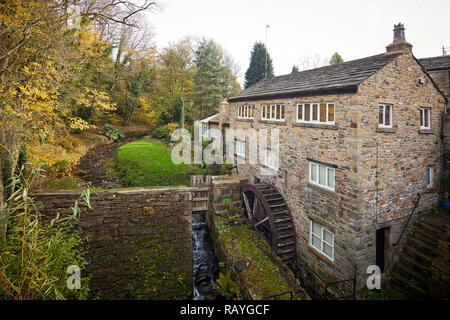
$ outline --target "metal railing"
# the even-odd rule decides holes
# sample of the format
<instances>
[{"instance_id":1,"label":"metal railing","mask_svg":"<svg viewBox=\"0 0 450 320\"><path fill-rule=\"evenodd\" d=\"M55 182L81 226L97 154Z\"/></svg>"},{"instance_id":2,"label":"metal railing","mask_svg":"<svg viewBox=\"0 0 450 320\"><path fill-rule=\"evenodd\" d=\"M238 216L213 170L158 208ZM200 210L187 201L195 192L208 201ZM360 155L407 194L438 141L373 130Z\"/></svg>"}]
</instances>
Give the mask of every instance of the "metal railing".
<instances>
[{"instance_id":1,"label":"metal railing","mask_svg":"<svg viewBox=\"0 0 450 320\"><path fill-rule=\"evenodd\" d=\"M348 299L352 298L351 299L355 300L356 294L356 268L355 266L354 274L353 278L345 280L336 281L332 282L326 282L325 285L325 289L324 298L325 300L329 300L328 295L328 288L332 285L344 283L348 282L352 282L353 287L352 290L352 294L348 295L339 296L337 297L333 296L332 298L333 300Z\"/></svg>"},{"instance_id":2,"label":"metal railing","mask_svg":"<svg viewBox=\"0 0 450 320\"><path fill-rule=\"evenodd\" d=\"M406 230L413 215L420 201L421 197L420 193L417 194L417 199L418 200L414 201L414 206L410 214L409 215L407 220L400 235L398 239L394 244L393 242L393 246L397 246L400 242Z\"/></svg>"},{"instance_id":3,"label":"metal railing","mask_svg":"<svg viewBox=\"0 0 450 320\"><path fill-rule=\"evenodd\" d=\"M288 295L290 295L290 299L288 300L292 300L293 298L293 291L287 291L283 292L276 294L265 297L263 298L266 299L272 299L277 300L277 297L284 295L290 294Z\"/></svg>"}]
</instances>

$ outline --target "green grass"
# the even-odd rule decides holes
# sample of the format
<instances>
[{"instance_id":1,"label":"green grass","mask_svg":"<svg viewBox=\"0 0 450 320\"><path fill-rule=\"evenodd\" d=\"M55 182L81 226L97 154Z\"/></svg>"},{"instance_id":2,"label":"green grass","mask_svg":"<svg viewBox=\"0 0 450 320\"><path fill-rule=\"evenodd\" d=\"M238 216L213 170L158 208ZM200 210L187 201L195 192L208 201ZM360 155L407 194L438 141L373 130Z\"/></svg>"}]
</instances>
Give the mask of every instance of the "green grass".
<instances>
[{"instance_id":1,"label":"green grass","mask_svg":"<svg viewBox=\"0 0 450 320\"><path fill-rule=\"evenodd\" d=\"M126 186L130 187L147 186L167 186L184 185L189 186L190 182L190 175L196 175L205 174L205 170L192 165L180 164L174 164L171 159L171 150L164 145L154 140L142 139L127 144L120 147L117 152L115 158L114 170L121 178L121 182Z\"/></svg>"},{"instance_id":2,"label":"green grass","mask_svg":"<svg viewBox=\"0 0 450 320\"><path fill-rule=\"evenodd\" d=\"M63 176L61 177L56 177L44 178L37 182L37 184L32 188L34 189L57 190L82 190L83 186L79 182L76 177L72 176Z\"/></svg>"}]
</instances>

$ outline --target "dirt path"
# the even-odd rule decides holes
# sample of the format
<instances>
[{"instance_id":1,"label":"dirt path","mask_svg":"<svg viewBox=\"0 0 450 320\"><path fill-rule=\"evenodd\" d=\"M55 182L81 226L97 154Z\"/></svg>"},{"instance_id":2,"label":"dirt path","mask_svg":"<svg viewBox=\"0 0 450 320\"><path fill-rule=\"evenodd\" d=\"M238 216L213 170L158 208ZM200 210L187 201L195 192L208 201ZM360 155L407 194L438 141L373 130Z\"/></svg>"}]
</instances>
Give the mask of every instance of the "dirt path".
<instances>
[{"instance_id":1,"label":"dirt path","mask_svg":"<svg viewBox=\"0 0 450 320\"><path fill-rule=\"evenodd\" d=\"M130 138L118 143L114 143L97 146L89 150L85 156L81 158L79 164L75 167L73 172L75 176L87 183L90 183L93 187L105 189L122 188L119 178L110 176L105 173L104 169L105 163L113 158L118 148L123 145L138 138Z\"/></svg>"}]
</instances>

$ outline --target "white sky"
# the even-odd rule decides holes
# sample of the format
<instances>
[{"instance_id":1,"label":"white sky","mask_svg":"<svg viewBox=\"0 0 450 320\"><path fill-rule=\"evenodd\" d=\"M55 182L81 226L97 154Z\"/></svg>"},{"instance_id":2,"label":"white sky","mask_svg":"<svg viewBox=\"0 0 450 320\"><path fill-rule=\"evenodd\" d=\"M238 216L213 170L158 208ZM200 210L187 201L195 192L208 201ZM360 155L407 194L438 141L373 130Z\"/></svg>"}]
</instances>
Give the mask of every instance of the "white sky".
<instances>
[{"instance_id":1,"label":"white sky","mask_svg":"<svg viewBox=\"0 0 450 320\"><path fill-rule=\"evenodd\" d=\"M244 74L248 67L252 47L256 40L265 42L266 32L265 25L269 24L268 35L268 50L273 62L275 76L290 73L293 65L299 65L302 57L319 54L329 59L336 51L347 61L365 57L385 52L385 47L393 41L393 25L401 22L405 24L407 41L413 45L413 53L418 58L442 55L442 46L450 47L450 0L444 0L315 0L214 0L160 0L163 4L163 9L148 16L156 34L155 41L159 49L186 36L191 35L214 39L218 43L240 64L241 70L240 82L243 83Z\"/></svg>"}]
</instances>

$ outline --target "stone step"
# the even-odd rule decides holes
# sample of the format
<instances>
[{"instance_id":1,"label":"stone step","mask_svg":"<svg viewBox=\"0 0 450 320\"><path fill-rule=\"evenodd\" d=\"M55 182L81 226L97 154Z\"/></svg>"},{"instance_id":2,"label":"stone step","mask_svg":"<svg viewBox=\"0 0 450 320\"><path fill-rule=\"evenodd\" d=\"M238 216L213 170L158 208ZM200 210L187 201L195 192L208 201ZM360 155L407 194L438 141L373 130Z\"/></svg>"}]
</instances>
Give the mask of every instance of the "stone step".
<instances>
[{"instance_id":1,"label":"stone step","mask_svg":"<svg viewBox=\"0 0 450 320\"><path fill-rule=\"evenodd\" d=\"M416 271L408 264L405 263L401 261L398 261L396 265L396 270L398 271L413 284L415 284L423 288L427 288L427 282L428 278L427 276Z\"/></svg>"},{"instance_id":2,"label":"stone step","mask_svg":"<svg viewBox=\"0 0 450 320\"><path fill-rule=\"evenodd\" d=\"M416 247L411 243L407 242L404 247L405 253L407 253L411 256L417 259L418 258L426 261L431 264L433 260L434 256L427 251L428 252L425 252L421 250Z\"/></svg>"},{"instance_id":3,"label":"stone step","mask_svg":"<svg viewBox=\"0 0 450 320\"><path fill-rule=\"evenodd\" d=\"M425 275L423 276L429 277L431 273L431 266L424 262L404 252L399 257L399 261L401 261L406 264L409 264L413 269L419 273Z\"/></svg>"},{"instance_id":4,"label":"stone step","mask_svg":"<svg viewBox=\"0 0 450 320\"><path fill-rule=\"evenodd\" d=\"M408 278L398 271L394 270L391 274L394 278L394 280L401 291L407 293L408 296L411 296L413 293L409 290L408 289L415 291L416 295L425 296L427 295L427 290L421 287L416 284L411 282Z\"/></svg>"},{"instance_id":5,"label":"stone step","mask_svg":"<svg viewBox=\"0 0 450 320\"><path fill-rule=\"evenodd\" d=\"M439 239L441 235L440 233L438 234L434 232L430 232L429 230L424 228L416 227L414 230L413 234L415 234L415 233L419 234L424 238L425 238L434 243L438 243Z\"/></svg>"},{"instance_id":6,"label":"stone step","mask_svg":"<svg viewBox=\"0 0 450 320\"><path fill-rule=\"evenodd\" d=\"M419 221L416 228L425 229L429 231L431 235L432 234L439 235L446 231L445 228L445 226L440 227L440 226L433 225L424 221Z\"/></svg>"},{"instance_id":7,"label":"stone step","mask_svg":"<svg viewBox=\"0 0 450 320\"><path fill-rule=\"evenodd\" d=\"M407 240L410 242L416 247L425 252L429 251L431 253L429 254L434 254L436 247L428 244L420 239L413 237L411 237Z\"/></svg>"},{"instance_id":8,"label":"stone step","mask_svg":"<svg viewBox=\"0 0 450 320\"><path fill-rule=\"evenodd\" d=\"M431 235L426 231L423 230L425 229L417 229L413 231L412 237L416 237L414 238L419 239L425 243L433 247L437 247L438 243L438 240L437 240Z\"/></svg>"}]
</instances>

